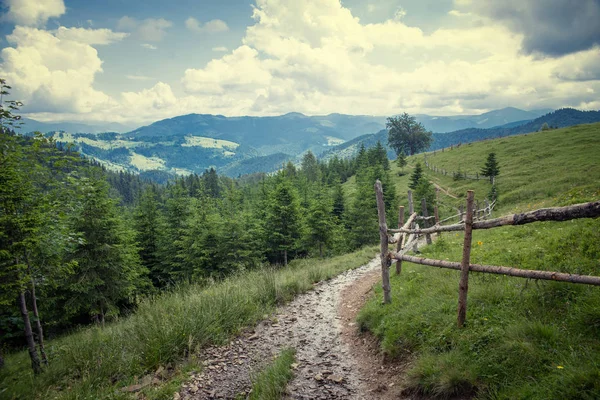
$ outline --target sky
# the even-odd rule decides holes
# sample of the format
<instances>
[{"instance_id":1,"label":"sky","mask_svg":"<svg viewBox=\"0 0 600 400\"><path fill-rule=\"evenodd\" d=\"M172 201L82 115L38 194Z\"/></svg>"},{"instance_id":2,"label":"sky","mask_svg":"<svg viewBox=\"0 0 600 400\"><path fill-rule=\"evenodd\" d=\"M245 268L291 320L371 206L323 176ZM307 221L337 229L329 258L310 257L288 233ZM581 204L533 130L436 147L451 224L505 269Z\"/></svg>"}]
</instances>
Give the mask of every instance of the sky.
<instances>
[{"instance_id":1,"label":"sky","mask_svg":"<svg viewBox=\"0 0 600 400\"><path fill-rule=\"evenodd\" d=\"M600 0L186 0L0 0L0 75L11 87L11 98L24 102L20 115L44 121L117 122L134 125L191 113L263 116L299 112L309 115L336 113L386 116L400 113L440 115L475 114L509 106L528 110L567 107L589 110L600 110Z\"/></svg>"}]
</instances>

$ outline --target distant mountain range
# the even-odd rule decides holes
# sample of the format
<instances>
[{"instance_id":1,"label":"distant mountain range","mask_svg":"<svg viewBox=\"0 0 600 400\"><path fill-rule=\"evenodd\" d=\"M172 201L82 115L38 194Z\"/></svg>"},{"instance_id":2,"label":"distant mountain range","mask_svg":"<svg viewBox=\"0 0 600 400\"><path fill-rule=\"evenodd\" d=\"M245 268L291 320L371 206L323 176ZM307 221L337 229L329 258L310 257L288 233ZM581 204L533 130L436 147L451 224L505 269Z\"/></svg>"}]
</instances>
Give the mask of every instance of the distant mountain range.
<instances>
[{"instance_id":1,"label":"distant mountain range","mask_svg":"<svg viewBox=\"0 0 600 400\"><path fill-rule=\"evenodd\" d=\"M417 121L422 123L427 130L437 133L441 133L450 132L463 129L474 128L486 129L512 123L532 120L553 111L552 109L546 109L526 111L511 107L501 109L492 111L478 115L456 116L439 117L424 115L415 115Z\"/></svg>"},{"instance_id":2,"label":"distant mountain range","mask_svg":"<svg viewBox=\"0 0 600 400\"><path fill-rule=\"evenodd\" d=\"M323 116L308 116L298 113L291 113L280 116L270 117L228 117L217 115L191 114L163 120L121 134L114 132L98 132L72 133L77 130L93 128L89 125L67 124L46 124L26 119L25 130L29 129L52 133L57 142L74 143L79 151L85 155L94 158L111 169L138 172L157 170L175 174L201 173L208 168L214 167L221 173L233 176L249 173L274 171L289 160L296 161L308 150L326 159L333 156L346 157L355 153L362 143L367 147L374 146L379 141L387 145L386 117L381 117L334 114ZM443 130L453 125L470 125L471 127L446 133L435 132L432 149L493 137L504 136L538 130L544 122L559 127L582 123L600 121L600 112L584 112L571 109L559 110L534 119L530 118L545 110L525 111L513 108L506 108L476 116L448 117L435 117L420 115L419 119L429 129L436 126ZM501 126L485 129L472 127L485 127L499 122ZM393 157L393 151L388 148L388 154ZM111 127L119 128L118 124Z\"/></svg>"},{"instance_id":3,"label":"distant mountain range","mask_svg":"<svg viewBox=\"0 0 600 400\"><path fill-rule=\"evenodd\" d=\"M545 122L549 127L558 128L581 124L600 122L600 111L581 111L570 108L566 108L551 112L533 120L529 120L513 122L504 125L486 129L469 128L446 133L432 133L433 142L429 150L435 150L462 143L467 143L487 139L539 131ZM361 136L330 149L322 155L322 159L329 159L335 156L342 158L351 156L357 153L362 144L366 148L373 147L379 141L387 148L389 158L396 158L395 152L387 144L388 133L385 129L375 133Z\"/></svg>"},{"instance_id":4,"label":"distant mountain range","mask_svg":"<svg viewBox=\"0 0 600 400\"><path fill-rule=\"evenodd\" d=\"M21 121L23 124L20 131L25 133L37 131L45 133L47 132L62 131L73 133L93 133L114 132L121 133L129 131L135 126L122 124L114 122L102 123L94 124L74 122L43 122L27 118L22 118Z\"/></svg>"}]
</instances>

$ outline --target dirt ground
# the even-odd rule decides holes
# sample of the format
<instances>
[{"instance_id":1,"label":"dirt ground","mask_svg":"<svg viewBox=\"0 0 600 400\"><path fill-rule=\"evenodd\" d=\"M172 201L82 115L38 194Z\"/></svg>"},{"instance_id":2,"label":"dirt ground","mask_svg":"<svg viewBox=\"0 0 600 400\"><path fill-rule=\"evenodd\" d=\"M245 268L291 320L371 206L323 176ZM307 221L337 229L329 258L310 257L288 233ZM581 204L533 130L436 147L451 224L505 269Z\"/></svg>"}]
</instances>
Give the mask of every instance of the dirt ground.
<instances>
[{"instance_id":1,"label":"dirt ground","mask_svg":"<svg viewBox=\"0 0 600 400\"><path fill-rule=\"evenodd\" d=\"M192 375L175 395L174 399L232 399L248 393L254 376L286 347L296 348L296 361L294 365L294 377L287 387L285 399L386 399L411 398L402 395L401 388L403 365L384 362L380 354L377 342L371 335L358 332L354 317L371 294L373 285L380 281L379 256L366 265L354 270L348 271L332 279L315 285L314 290L301 295L285 306L278 309L276 313L225 346L205 349L200 356L204 367L201 373Z\"/></svg>"}]
</instances>

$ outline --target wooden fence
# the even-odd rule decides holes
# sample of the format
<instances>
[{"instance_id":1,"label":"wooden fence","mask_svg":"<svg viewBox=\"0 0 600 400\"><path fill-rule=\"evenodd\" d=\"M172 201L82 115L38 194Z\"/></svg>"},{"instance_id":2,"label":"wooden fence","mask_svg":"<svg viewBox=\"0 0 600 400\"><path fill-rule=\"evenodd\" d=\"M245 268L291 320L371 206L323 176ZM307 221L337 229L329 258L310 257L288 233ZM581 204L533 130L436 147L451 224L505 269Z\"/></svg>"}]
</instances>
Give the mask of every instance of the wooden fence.
<instances>
[{"instance_id":1,"label":"wooden fence","mask_svg":"<svg viewBox=\"0 0 600 400\"><path fill-rule=\"evenodd\" d=\"M492 205L485 205L484 212L476 209L473 190L467 191L466 210L464 217L459 212L460 223L441 226L436 209L434 226L421 228L415 225L415 221L419 219L425 221L430 219L426 214L426 207L423 207L424 215L420 216L413 210L411 193L409 191L409 219L404 223L404 207L400 207L400 214L398 220L398 229L388 229L386 221L381 182L378 180L375 184L378 211L381 248L380 254L384 303L391 303L391 296L389 270L392 260L396 260L396 273L400 273L402 260L429 266L460 270L458 312L458 327L464 326L466 316L467 304L468 280L470 271L505 275L526 278L569 282L577 284L586 284L600 286L600 276L580 275L538 270L527 270L511 267L470 264L472 240L472 230L477 229L487 229L509 225L520 225L544 221L565 221L582 218L595 218L600 216L600 201L579 204L570 206L540 209L519 214L514 214L492 219L486 219L491 216ZM405 254L412 249L415 250L419 236L451 231L464 231L464 239L462 259L461 263L412 256ZM395 251L388 251L388 243L396 243ZM426 243L432 243L429 236Z\"/></svg>"},{"instance_id":2,"label":"wooden fence","mask_svg":"<svg viewBox=\"0 0 600 400\"><path fill-rule=\"evenodd\" d=\"M426 155L424 155L424 163L426 167L434 172L445 176L450 175L456 180L489 180L489 178L479 174L479 171L474 174L469 174L465 171L449 171L430 164L428 159Z\"/></svg>"}]
</instances>

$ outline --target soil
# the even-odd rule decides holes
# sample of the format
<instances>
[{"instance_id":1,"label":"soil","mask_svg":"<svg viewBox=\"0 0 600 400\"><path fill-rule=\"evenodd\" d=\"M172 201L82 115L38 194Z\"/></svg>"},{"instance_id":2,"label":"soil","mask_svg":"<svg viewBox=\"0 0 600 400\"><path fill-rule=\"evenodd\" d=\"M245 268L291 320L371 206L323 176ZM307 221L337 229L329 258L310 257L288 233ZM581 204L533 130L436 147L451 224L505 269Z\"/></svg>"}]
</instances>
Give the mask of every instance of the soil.
<instances>
[{"instance_id":1,"label":"soil","mask_svg":"<svg viewBox=\"0 0 600 400\"><path fill-rule=\"evenodd\" d=\"M227 399L244 398L250 391L252 378L286 347L296 348L296 361L293 365L294 377L287 387L284 399L374 399L411 398L401 395L401 382L404 365L384 362L380 355L377 340L368 334L360 333L355 322L356 315L371 293L372 286L380 281L379 256L364 266L345 272L332 279L315 285L314 290L296 297L293 301L282 307L251 330L245 332L225 346L208 348L199 355L204 369L199 373L193 374L175 395L173 399Z\"/></svg>"}]
</instances>

